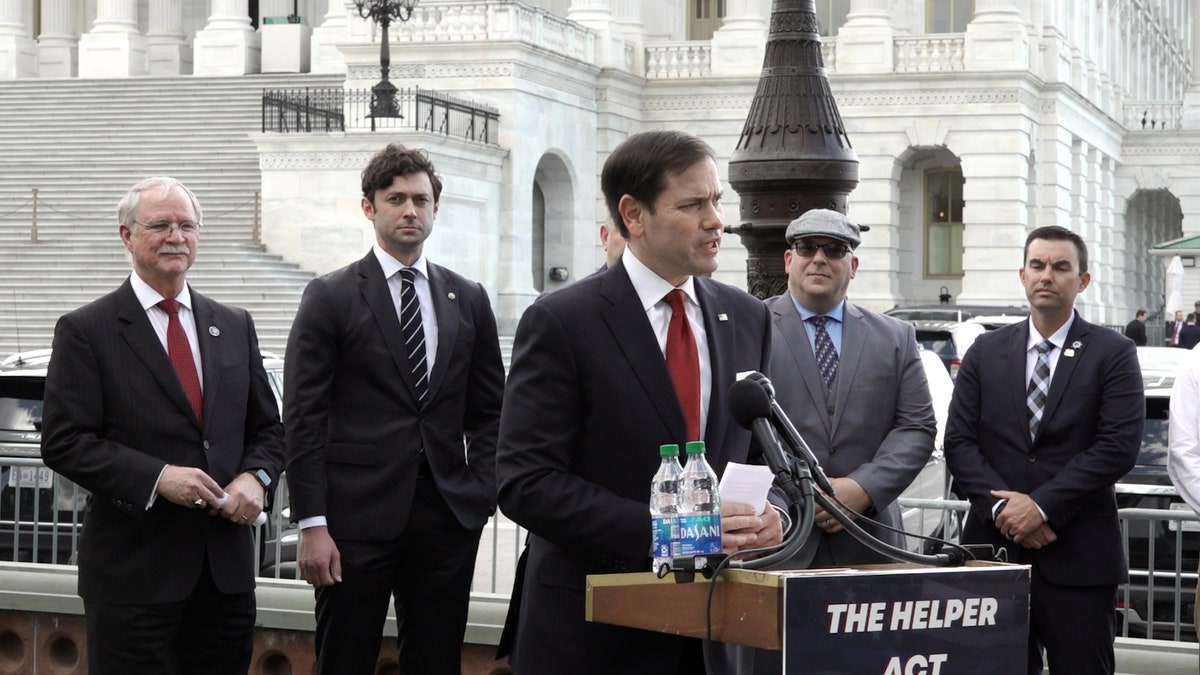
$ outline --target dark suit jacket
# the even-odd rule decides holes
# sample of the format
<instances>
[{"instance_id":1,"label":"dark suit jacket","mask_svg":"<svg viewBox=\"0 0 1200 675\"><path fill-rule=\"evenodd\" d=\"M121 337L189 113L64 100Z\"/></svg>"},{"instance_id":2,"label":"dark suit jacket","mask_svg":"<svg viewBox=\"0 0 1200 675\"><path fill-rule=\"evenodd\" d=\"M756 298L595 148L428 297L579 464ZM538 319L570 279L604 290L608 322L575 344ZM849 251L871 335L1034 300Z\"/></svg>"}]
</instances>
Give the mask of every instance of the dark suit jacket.
<instances>
[{"instance_id":1,"label":"dark suit jacket","mask_svg":"<svg viewBox=\"0 0 1200 675\"><path fill-rule=\"evenodd\" d=\"M282 432L277 404L265 373L252 320L246 311L221 304L191 290L203 376L204 422L200 426L163 347L127 279L118 290L64 316L57 323L46 383L42 452L46 465L93 492L85 513L79 547L79 594L87 601L136 604L181 602L194 588L207 554L217 588L226 593L249 592L254 586L252 529L209 515L206 510L181 507L159 497L148 511L144 509L165 464L200 467L224 486L246 469L263 468L276 479L282 464Z\"/></svg>"},{"instance_id":2,"label":"dark suit jacket","mask_svg":"<svg viewBox=\"0 0 1200 675\"><path fill-rule=\"evenodd\" d=\"M964 528L963 541L1008 548L1010 561L1036 565L1050 582L1061 585L1122 584L1127 574L1113 485L1133 467L1139 451L1144 421L1145 405L1141 374L1133 343L1115 331L1089 324L1076 314L1054 372L1037 438L1030 440L1026 407L1026 348L1030 328L1028 320L980 336L965 355L957 377L945 437L947 463L961 494L971 501L971 511ZM994 488L1027 492L1046 514L1058 540L1038 550L1026 549L1004 539L992 520L991 509L998 500L987 493Z\"/></svg>"},{"instance_id":3,"label":"dark suit jacket","mask_svg":"<svg viewBox=\"0 0 1200 675\"><path fill-rule=\"evenodd\" d=\"M1191 349L1200 343L1200 326L1193 324L1186 324L1180 329L1178 348Z\"/></svg>"},{"instance_id":4,"label":"dark suit jacket","mask_svg":"<svg viewBox=\"0 0 1200 675\"><path fill-rule=\"evenodd\" d=\"M830 400L826 401L823 382L804 324L789 293L766 300L772 315L775 332L772 344L771 375L777 400L830 477L852 477L869 493L876 511L872 518L898 529L904 526L895 500L924 467L933 451L936 423L929 389L911 324L845 303L838 373ZM831 536L814 527L808 542L791 562L796 567L808 567L821 545L833 565L888 561L844 533ZM880 539L901 547L905 544L899 535L861 520L862 526Z\"/></svg>"},{"instance_id":5,"label":"dark suit jacket","mask_svg":"<svg viewBox=\"0 0 1200 675\"><path fill-rule=\"evenodd\" d=\"M513 664L522 675L545 673L671 673L685 643L681 638L584 622L584 590L586 574L649 570L651 535L648 505L651 478L659 464L658 445L686 442L686 424L658 342L622 263L544 296L525 312L518 327L503 409L497 463L502 511L530 531L528 558ZM727 392L737 372L766 370L770 344L770 321L764 305L746 293L705 278L694 279L703 313L713 375L706 431L708 460L720 474L728 461L746 462L750 457L751 435L734 423L727 411Z\"/></svg>"},{"instance_id":6,"label":"dark suit jacket","mask_svg":"<svg viewBox=\"0 0 1200 675\"><path fill-rule=\"evenodd\" d=\"M481 529L495 509L495 448L504 377L495 321L484 287L440 266L429 263L430 286L438 323L439 342L426 400L420 406L416 400L396 305L374 252L368 252L364 259L309 282L289 336L286 357L284 410L286 433L287 473L293 520L324 514L333 540L386 541L402 535L412 502L420 451L423 447L439 490L464 528Z\"/></svg>"},{"instance_id":7,"label":"dark suit jacket","mask_svg":"<svg viewBox=\"0 0 1200 675\"><path fill-rule=\"evenodd\" d=\"M1124 330L1125 336L1130 338L1138 346L1145 346L1147 343L1147 336L1145 322L1137 319L1135 319L1128 323Z\"/></svg>"}]
</instances>

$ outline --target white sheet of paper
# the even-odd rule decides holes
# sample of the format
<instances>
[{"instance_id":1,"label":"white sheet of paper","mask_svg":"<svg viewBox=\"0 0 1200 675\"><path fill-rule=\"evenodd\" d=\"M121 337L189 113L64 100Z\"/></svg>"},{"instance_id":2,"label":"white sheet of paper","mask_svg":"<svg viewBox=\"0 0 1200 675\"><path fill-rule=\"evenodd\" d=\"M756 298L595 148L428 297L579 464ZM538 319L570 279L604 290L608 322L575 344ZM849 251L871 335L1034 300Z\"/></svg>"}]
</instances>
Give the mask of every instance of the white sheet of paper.
<instances>
[{"instance_id":1,"label":"white sheet of paper","mask_svg":"<svg viewBox=\"0 0 1200 675\"><path fill-rule=\"evenodd\" d=\"M726 467L719 484L719 490L722 502L735 502L748 504L757 507L756 515L760 515L765 507L767 495L773 481L774 476L769 467L761 465L748 465L730 462Z\"/></svg>"}]
</instances>

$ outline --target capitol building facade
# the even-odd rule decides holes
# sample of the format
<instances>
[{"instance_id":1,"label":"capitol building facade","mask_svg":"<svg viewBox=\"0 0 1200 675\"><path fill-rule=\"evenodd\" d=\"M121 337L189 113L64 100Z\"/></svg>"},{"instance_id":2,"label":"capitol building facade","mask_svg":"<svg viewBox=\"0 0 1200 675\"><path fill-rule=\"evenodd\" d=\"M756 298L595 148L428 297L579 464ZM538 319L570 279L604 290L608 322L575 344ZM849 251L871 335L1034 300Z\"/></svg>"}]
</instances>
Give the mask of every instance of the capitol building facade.
<instances>
[{"instance_id":1,"label":"capitol building facade","mask_svg":"<svg viewBox=\"0 0 1200 675\"><path fill-rule=\"evenodd\" d=\"M860 183L849 196L849 214L871 229L864 237L852 300L878 311L897 305L936 303L942 294L961 304L1026 304L1017 276L1025 235L1035 227L1056 224L1080 233L1090 246L1093 283L1079 299L1080 311L1095 323L1124 324L1138 307L1161 312L1169 255L1196 261L1188 239L1200 233L1200 14L1194 0L816 0L825 68L859 166ZM601 261L596 230L606 217L599 191L599 170L611 149L634 131L674 127L696 133L715 147L725 177L760 75L771 13L769 0L420 0L410 18L390 28L391 81L495 110L493 134L468 138L385 125L373 132L349 119L345 129L251 133L260 156L262 242L270 252L319 274L363 255L373 236L358 207L357 174L373 152L390 140L427 148L446 179L441 213L427 249L430 257L486 284L506 331L538 293L589 274ZM133 78L236 78L275 73L306 74L351 90L367 90L380 78L380 30L350 2L315 0L0 0L0 82ZM745 287L747 256L736 235L725 236L718 279ZM738 195L728 187L723 201L728 224L738 220Z\"/></svg>"}]
</instances>

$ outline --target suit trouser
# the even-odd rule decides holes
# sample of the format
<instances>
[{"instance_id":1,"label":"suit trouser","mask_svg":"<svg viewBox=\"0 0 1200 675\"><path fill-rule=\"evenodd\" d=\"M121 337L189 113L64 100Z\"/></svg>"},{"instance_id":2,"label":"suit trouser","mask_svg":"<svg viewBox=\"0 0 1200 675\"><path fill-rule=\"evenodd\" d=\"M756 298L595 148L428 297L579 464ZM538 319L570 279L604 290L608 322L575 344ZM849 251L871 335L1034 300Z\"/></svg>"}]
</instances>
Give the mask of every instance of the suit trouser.
<instances>
[{"instance_id":1,"label":"suit trouser","mask_svg":"<svg viewBox=\"0 0 1200 675\"><path fill-rule=\"evenodd\" d=\"M1066 586L1050 583L1035 564L1032 568L1030 596L1029 674L1037 675L1043 672L1041 648L1045 649L1049 670L1055 675L1101 675L1115 672L1114 644L1116 629L1116 585L1084 586Z\"/></svg>"},{"instance_id":2,"label":"suit trouser","mask_svg":"<svg viewBox=\"0 0 1200 675\"><path fill-rule=\"evenodd\" d=\"M216 590L207 560L195 588L186 600L173 603L126 605L84 601L87 638L88 672L92 675L225 675L248 672L252 655L256 607L254 593L224 594Z\"/></svg>"},{"instance_id":3,"label":"suit trouser","mask_svg":"<svg viewBox=\"0 0 1200 675\"><path fill-rule=\"evenodd\" d=\"M418 477L411 511L403 534L395 540L376 542L334 540L341 556L343 582L316 589L316 646L319 675L370 675L376 672L389 600L395 597L400 671L406 675L459 675L471 584L481 531L464 529L442 498L431 476Z\"/></svg>"}]
</instances>

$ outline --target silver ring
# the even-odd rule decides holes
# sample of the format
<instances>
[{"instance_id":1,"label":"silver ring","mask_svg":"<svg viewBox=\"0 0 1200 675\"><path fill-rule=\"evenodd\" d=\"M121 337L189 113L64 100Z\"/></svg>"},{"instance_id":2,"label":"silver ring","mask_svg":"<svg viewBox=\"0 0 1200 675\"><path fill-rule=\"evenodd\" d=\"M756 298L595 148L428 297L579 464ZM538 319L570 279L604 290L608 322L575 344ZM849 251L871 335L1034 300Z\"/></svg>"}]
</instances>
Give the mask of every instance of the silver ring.
<instances>
[{"instance_id":1,"label":"silver ring","mask_svg":"<svg viewBox=\"0 0 1200 675\"><path fill-rule=\"evenodd\" d=\"M203 508L206 504L205 500L198 498L193 503L193 505L197 508Z\"/></svg>"},{"instance_id":2,"label":"silver ring","mask_svg":"<svg viewBox=\"0 0 1200 675\"><path fill-rule=\"evenodd\" d=\"M241 516L241 520L246 521L248 520L248 516L244 514Z\"/></svg>"}]
</instances>

